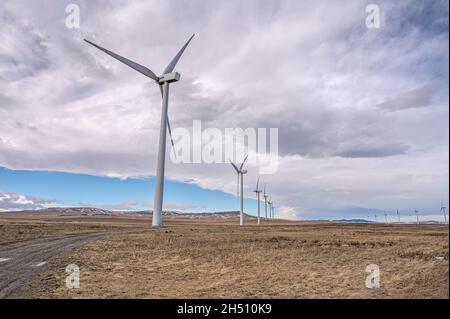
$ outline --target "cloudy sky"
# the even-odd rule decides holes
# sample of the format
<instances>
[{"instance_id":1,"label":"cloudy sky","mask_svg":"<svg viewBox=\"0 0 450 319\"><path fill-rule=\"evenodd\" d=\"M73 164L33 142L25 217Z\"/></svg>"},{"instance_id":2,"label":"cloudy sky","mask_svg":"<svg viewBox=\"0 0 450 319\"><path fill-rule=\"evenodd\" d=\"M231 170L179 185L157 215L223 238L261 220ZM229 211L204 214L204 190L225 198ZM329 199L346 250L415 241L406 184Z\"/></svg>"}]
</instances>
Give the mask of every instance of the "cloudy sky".
<instances>
[{"instance_id":1,"label":"cloudy sky","mask_svg":"<svg viewBox=\"0 0 450 319\"><path fill-rule=\"evenodd\" d=\"M192 33L197 34L175 69L182 74L181 81L172 85L169 112L173 128L191 128L193 120L202 120L202 127L227 128L279 128L279 168L276 173L262 176L282 216L293 218L326 218L363 217L370 213L399 209L410 215L415 208L437 219L441 200L448 203L449 163L449 40L448 1L374 1L220 0L163 1L33 1L3 0L0 7L0 209L56 205L100 205L112 207L151 207L161 106L159 90L151 81L83 42L86 38L144 65L159 74ZM170 191L167 200L172 208L199 211L237 208L235 177L229 164L176 164L168 160L166 174ZM254 210L253 192L258 172L257 164L249 164L245 187L249 210ZM374 2L380 7L381 23L378 29L366 28L366 5ZM66 28L66 5L76 3L80 9L80 29Z\"/></svg>"}]
</instances>

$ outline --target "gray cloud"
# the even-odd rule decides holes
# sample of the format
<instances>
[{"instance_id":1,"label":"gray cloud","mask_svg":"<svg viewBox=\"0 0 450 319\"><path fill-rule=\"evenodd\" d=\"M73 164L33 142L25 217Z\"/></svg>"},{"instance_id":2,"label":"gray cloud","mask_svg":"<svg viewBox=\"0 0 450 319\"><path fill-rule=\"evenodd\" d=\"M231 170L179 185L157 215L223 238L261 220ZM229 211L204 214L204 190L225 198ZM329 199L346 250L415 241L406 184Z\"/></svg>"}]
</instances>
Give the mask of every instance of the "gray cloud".
<instances>
[{"instance_id":1,"label":"gray cloud","mask_svg":"<svg viewBox=\"0 0 450 319\"><path fill-rule=\"evenodd\" d=\"M358 148L344 150L339 152L335 154L336 156L354 158L365 158L378 157L382 157L406 154L404 153L408 150L408 146L404 145L388 145L379 147L373 146L362 146Z\"/></svg>"},{"instance_id":2,"label":"gray cloud","mask_svg":"<svg viewBox=\"0 0 450 319\"><path fill-rule=\"evenodd\" d=\"M13 98L9 97L6 95L0 93L0 109L11 109L14 105L15 107L16 103Z\"/></svg>"},{"instance_id":3,"label":"gray cloud","mask_svg":"<svg viewBox=\"0 0 450 319\"><path fill-rule=\"evenodd\" d=\"M439 89L443 87L442 83L431 83L416 89L409 91L398 96L392 99L386 101L378 105L381 108L390 111L395 111L408 109L412 108L425 107L433 105L433 99L438 91Z\"/></svg>"}]
</instances>

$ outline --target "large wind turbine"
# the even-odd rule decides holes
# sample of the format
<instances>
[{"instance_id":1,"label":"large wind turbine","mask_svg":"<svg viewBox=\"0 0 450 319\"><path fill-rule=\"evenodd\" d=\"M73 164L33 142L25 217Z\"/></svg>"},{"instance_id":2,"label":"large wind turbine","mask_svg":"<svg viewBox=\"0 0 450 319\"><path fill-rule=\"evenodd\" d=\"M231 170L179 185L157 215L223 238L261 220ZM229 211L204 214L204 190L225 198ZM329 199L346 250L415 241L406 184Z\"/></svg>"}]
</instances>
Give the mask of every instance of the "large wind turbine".
<instances>
[{"instance_id":1,"label":"large wind turbine","mask_svg":"<svg viewBox=\"0 0 450 319\"><path fill-rule=\"evenodd\" d=\"M447 223L446 208L443 203L443 201L441 201L441 207L440 212L442 212L444 216L445 223Z\"/></svg>"},{"instance_id":2,"label":"large wind turbine","mask_svg":"<svg viewBox=\"0 0 450 319\"><path fill-rule=\"evenodd\" d=\"M180 80L180 74L173 71L182 54L194 36L193 34L163 71L162 75L158 77L153 71L137 63L123 57L96 44L85 39L83 40L123 63L138 72L155 81L159 87L162 97L162 106L160 132L158 153L156 179L154 202L152 224L152 226L162 226L162 212L163 202L164 180L166 141L166 126L169 132L173 148L173 142L168 114L169 87L169 83L176 82Z\"/></svg>"},{"instance_id":3,"label":"large wind turbine","mask_svg":"<svg viewBox=\"0 0 450 319\"><path fill-rule=\"evenodd\" d=\"M260 193L262 192L259 188L259 176L257 180L256 189L254 191L256 194L257 205L258 211L258 216L257 223L259 226L260 222Z\"/></svg>"},{"instance_id":4,"label":"large wind turbine","mask_svg":"<svg viewBox=\"0 0 450 319\"><path fill-rule=\"evenodd\" d=\"M386 223L388 223L387 214L388 213L384 212L385 220Z\"/></svg>"},{"instance_id":5,"label":"large wind turbine","mask_svg":"<svg viewBox=\"0 0 450 319\"><path fill-rule=\"evenodd\" d=\"M235 170L238 175L238 189L240 183L240 226L243 226L244 220L244 208L243 199L244 201L243 194L243 175L247 173L247 170L243 170L244 163L245 163L248 157L248 154L244 159L242 163L239 168L234 163L230 161L231 164Z\"/></svg>"},{"instance_id":6,"label":"large wind turbine","mask_svg":"<svg viewBox=\"0 0 450 319\"><path fill-rule=\"evenodd\" d=\"M398 209L397 210L398 221L400 224L401 219L400 221L400 213Z\"/></svg>"}]
</instances>

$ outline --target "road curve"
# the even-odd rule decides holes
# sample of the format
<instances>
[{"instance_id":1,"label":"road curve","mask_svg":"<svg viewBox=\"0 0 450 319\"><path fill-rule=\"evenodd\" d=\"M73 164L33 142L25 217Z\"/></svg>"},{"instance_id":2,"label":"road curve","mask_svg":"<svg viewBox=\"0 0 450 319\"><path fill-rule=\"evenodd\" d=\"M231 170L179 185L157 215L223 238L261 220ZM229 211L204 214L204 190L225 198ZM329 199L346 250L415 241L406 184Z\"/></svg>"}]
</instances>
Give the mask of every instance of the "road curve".
<instances>
[{"instance_id":1,"label":"road curve","mask_svg":"<svg viewBox=\"0 0 450 319\"><path fill-rule=\"evenodd\" d=\"M0 299L7 298L21 298L20 288L26 283L35 275L45 269L49 261L56 256L103 236L106 233L87 233L89 234L73 235L60 238L42 239L14 243L8 245L0 246Z\"/></svg>"}]
</instances>

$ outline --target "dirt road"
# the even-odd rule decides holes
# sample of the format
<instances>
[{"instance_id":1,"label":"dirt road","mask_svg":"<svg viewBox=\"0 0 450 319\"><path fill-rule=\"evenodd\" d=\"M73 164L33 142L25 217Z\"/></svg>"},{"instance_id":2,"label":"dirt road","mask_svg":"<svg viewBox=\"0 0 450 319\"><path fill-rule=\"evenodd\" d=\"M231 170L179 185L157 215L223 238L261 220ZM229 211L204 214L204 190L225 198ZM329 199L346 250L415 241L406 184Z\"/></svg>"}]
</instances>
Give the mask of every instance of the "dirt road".
<instances>
[{"instance_id":1,"label":"dirt road","mask_svg":"<svg viewBox=\"0 0 450 319\"><path fill-rule=\"evenodd\" d=\"M80 235L68 236L60 238L46 239L40 239L16 243L3 246L0 246L0 298L20 298L22 294L21 287L31 278L38 273L45 269L49 261L56 256L82 245L90 241L99 238L106 233L90 233Z\"/></svg>"}]
</instances>

